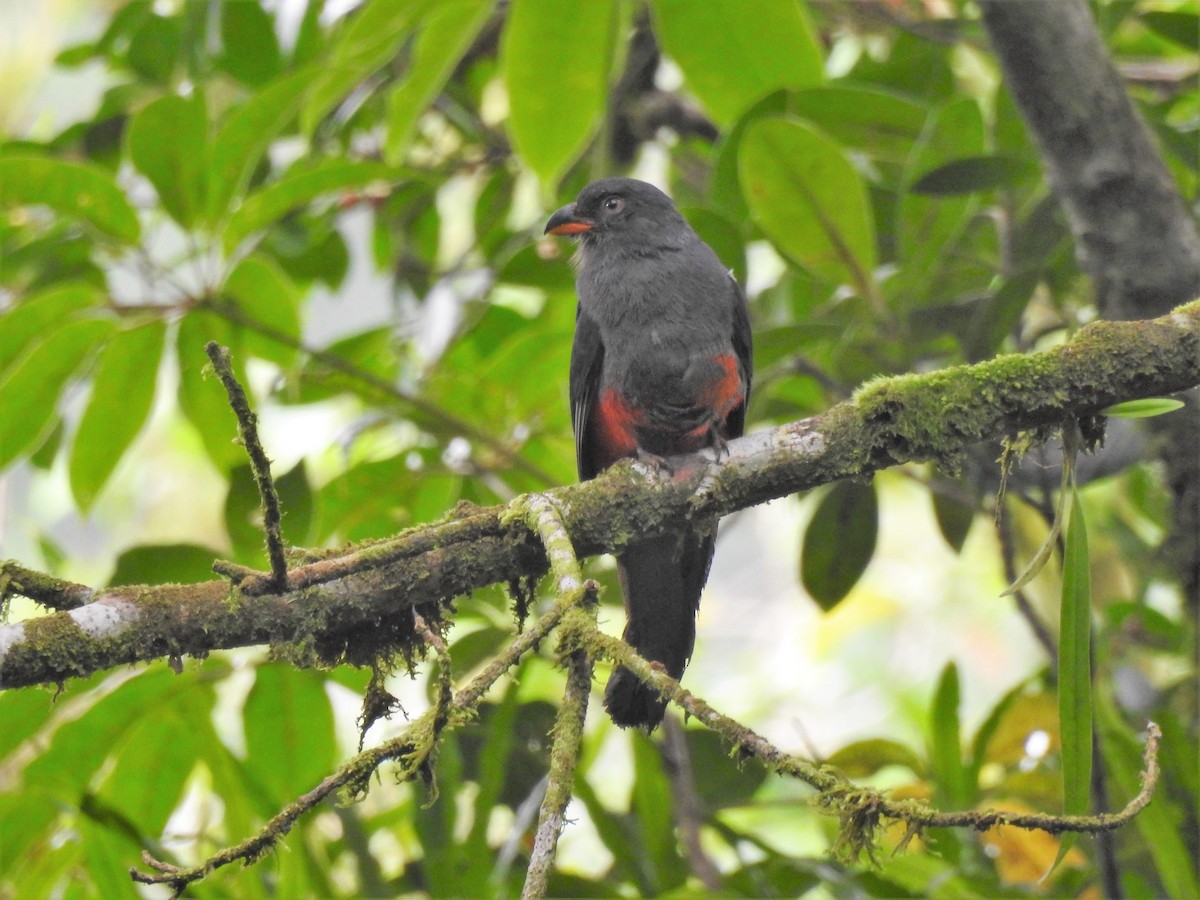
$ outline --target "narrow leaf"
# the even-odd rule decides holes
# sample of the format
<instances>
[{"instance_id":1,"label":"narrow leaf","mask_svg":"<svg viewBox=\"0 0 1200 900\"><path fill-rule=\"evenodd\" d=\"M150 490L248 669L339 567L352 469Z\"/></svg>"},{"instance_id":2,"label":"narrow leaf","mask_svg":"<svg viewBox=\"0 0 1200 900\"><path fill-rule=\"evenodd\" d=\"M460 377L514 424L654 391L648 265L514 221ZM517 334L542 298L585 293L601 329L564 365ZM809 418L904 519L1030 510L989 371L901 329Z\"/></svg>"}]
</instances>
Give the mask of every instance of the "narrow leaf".
<instances>
[{"instance_id":1,"label":"narrow leaf","mask_svg":"<svg viewBox=\"0 0 1200 900\"><path fill-rule=\"evenodd\" d=\"M804 268L832 282L851 284L862 296L872 295L875 263L875 231L864 183L838 145L802 120L773 115L751 123L743 137L738 157L740 182L751 213L775 245Z\"/></svg>"},{"instance_id":2,"label":"narrow leaf","mask_svg":"<svg viewBox=\"0 0 1200 900\"><path fill-rule=\"evenodd\" d=\"M864 572L874 553L878 523L878 506L873 484L864 485L848 480L837 482L822 498L805 533L801 555L801 580L806 590L824 611L829 611L847 595Z\"/></svg>"},{"instance_id":3,"label":"narrow leaf","mask_svg":"<svg viewBox=\"0 0 1200 900\"><path fill-rule=\"evenodd\" d=\"M1170 398L1147 398L1138 400L1128 401L1111 406L1101 411L1102 415L1121 418L1148 418L1176 411L1185 405L1182 401Z\"/></svg>"},{"instance_id":4,"label":"narrow leaf","mask_svg":"<svg viewBox=\"0 0 1200 900\"><path fill-rule=\"evenodd\" d=\"M1038 168L1031 160L1013 156L994 155L972 157L951 161L928 172L911 185L911 190L917 193L933 196L972 193L1012 186L1022 180L1036 176Z\"/></svg>"},{"instance_id":5,"label":"narrow leaf","mask_svg":"<svg viewBox=\"0 0 1200 900\"><path fill-rule=\"evenodd\" d=\"M418 26L419 31L411 50L412 55L404 78L394 85L388 97L386 157L395 164L402 160L416 121L434 99L493 11L493 4L488 0L457 0L433 6Z\"/></svg>"},{"instance_id":6,"label":"narrow leaf","mask_svg":"<svg viewBox=\"0 0 1200 900\"><path fill-rule=\"evenodd\" d=\"M1085 520L1078 493L1073 491L1071 517L1067 528L1061 615L1058 678L1060 702L1060 725L1064 773L1064 811L1068 814L1086 814L1089 805L1092 752L1092 720L1090 568Z\"/></svg>"},{"instance_id":7,"label":"narrow leaf","mask_svg":"<svg viewBox=\"0 0 1200 900\"><path fill-rule=\"evenodd\" d=\"M964 809L970 802L971 787L966 780L968 770L963 759L959 710L960 704L960 686L957 666L951 660L943 669L936 688L931 711L931 759L938 797L938 806L947 809Z\"/></svg>"},{"instance_id":8,"label":"narrow leaf","mask_svg":"<svg viewBox=\"0 0 1200 900\"><path fill-rule=\"evenodd\" d=\"M508 126L516 151L547 185L553 185L580 153L604 116L617 6L610 0L595 0L567 5L558 0L514 0L509 9L502 47L502 67L511 105Z\"/></svg>"},{"instance_id":9,"label":"narrow leaf","mask_svg":"<svg viewBox=\"0 0 1200 900\"><path fill-rule=\"evenodd\" d=\"M1058 683L1061 751L1063 774L1064 814L1083 815L1089 811L1093 754L1093 710L1091 672L1091 636L1090 565L1084 515L1077 491L1071 490L1072 505L1069 524L1066 530L1058 657ZM1078 834L1064 835L1057 857L1050 870L1054 869L1077 840Z\"/></svg>"},{"instance_id":10,"label":"narrow leaf","mask_svg":"<svg viewBox=\"0 0 1200 900\"><path fill-rule=\"evenodd\" d=\"M226 254L232 254L243 240L256 232L271 226L293 210L330 193L352 189L362 189L375 182L387 183L396 176L394 170L378 163L332 159L302 171L290 170L276 181L246 197L230 218L222 236Z\"/></svg>"},{"instance_id":11,"label":"narrow leaf","mask_svg":"<svg viewBox=\"0 0 1200 900\"><path fill-rule=\"evenodd\" d=\"M88 222L103 232L127 244L135 244L141 231L135 211L109 172L97 166L32 156L0 156L0 208L43 204L62 215L76 217Z\"/></svg>"},{"instance_id":12,"label":"narrow leaf","mask_svg":"<svg viewBox=\"0 0 1200 900\"><path fill-rule=\"evenodd\" d=\"M295 115L318 73L314 67L284 76L258 92L250 100L234 109L214 139L209 156L208 176L210 185L208 211L210 220L215 221L225 213L234 198L244 191L252 173L271 142Z\"/></svg>"},{"instance_id":13,"label":"narrow leaf","mask_svg":"<svg viewBox=\"0 0 1200 900\"><path fill-rule=\"evenodd\" d=\"M309 92L300 115L300 128L306 134L311 134L323 118L349 93L397 55L410 33L412 20L432 4L419 0L369 0L347 17L345 26L321 60L321 73Z\"/></svg>"},{"instance_id":14,"label":"narrow leaf","mask_svg":"<svg viewBox=\"0 0 1200 900\"><path fill-rule=\"evenodd\" d=\"M89 508L150 414L165 340L165 325L160 321L153 321L142 326L116 333L101 353L92 384L92 393L76 433L69 466L70 483L73 494L82 511Z\"/></svg>"}]
</instances>

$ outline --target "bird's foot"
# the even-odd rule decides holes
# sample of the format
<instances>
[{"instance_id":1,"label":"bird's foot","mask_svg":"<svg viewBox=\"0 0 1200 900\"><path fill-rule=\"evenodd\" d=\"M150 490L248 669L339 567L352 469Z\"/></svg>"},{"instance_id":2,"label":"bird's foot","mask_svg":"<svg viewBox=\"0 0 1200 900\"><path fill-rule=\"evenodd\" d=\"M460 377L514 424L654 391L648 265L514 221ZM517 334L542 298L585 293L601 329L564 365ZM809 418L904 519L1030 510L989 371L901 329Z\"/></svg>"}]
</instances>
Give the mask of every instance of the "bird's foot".
<instances>
[{"instance_id":1,"label":"bird's foot","mask_svg":"<svg viewBox=\"0 0 1200 900\"><path fill-rule=\"evenodd\" d=\"M663 456L649 452L639 447L636 456L637 460L647 466L657 475L663 475L672 476L675 472L674 466Z\"/></svg>"}]
</instances>

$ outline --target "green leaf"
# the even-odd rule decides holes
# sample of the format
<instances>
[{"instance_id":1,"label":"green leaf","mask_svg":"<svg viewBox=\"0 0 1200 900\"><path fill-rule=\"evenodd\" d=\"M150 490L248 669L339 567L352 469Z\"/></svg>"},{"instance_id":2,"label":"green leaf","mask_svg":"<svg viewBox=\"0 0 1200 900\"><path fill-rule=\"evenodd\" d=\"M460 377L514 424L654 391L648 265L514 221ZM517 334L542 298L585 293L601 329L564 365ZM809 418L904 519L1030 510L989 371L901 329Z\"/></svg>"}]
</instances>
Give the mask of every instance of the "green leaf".
<instances>
[{"instance_id":1,"label":"green leaf","mask_svg":"<svg viewBox=\"0 0 1200 900\"><path fill-rule=\"evenodd\" d=\"M179 20L153 14L146 17L131 35L126 58L131 68L146 80L161 85L169 84L179 55L182 37Z\"/></svg>"},{"instance_id":2,"label":"green leaf","mask_svg":"<svg viewBox=\"0 0 1200 900\"><path fill-rule=\"evenodd\" d=\"M941 165L917 179L909 188L915 193L934 196L972 193L1007 187L1036 176L1039 170L1033 162L1025 158L1005 155L978 156L955 160Z\"/></svg>"},{"instance_id":3,"label":"green leaf","mask_svg":"<svg viewBox=\"0 0 1200 900\"><path fill-rule=\"evenodd\" d=\"M237 442L237 421L229 406L226 393L220 381L212 371L204 348L210 340L232 349L234 373L244 387L247 383L244 371L244 362L240 357L239 335L227 321L199 309L188 314L180 320L177 335L177 355L180 373L179 394L180 409L197 430L209 457L220 472L224 473L245 459L244 452Z\"/></svg>"},{"instance_id":4,"label":"green leaf","mask_svg":"<svg viewBox=\"0 0 1200 900\"><path fill-rule=\"evenodd\" d=\"M1020 271L1005 277L999 288L990 294L970 318L968 329L961 337L965 355L971 363L992 357L1006 338L1016 329L1042 276L1040 267Z\"/></svg>"},{"instance_id":5,"label":"green leaf","mask_svg":"<svg viewBox=\"0 0 1200 900\"><path fill-rule=\"evenodd\" d=\"M223 290L250 318L288 336L296 343L300 338L299 292L288 276L273 260L259 253L245 258L227 277ZM249 328L245 331L244 350L287 368L294 364L297 352L295 346L280 342Z\"/></svg>"},{"instance_id":6,"label":"green leaf","mask_svg":"<svg viewBox=\"0 0 1200 900\"><path fill-rule=\"evenodd\" d=\"M1070 518L1066 529L1060 631L1058 678L1060 709L1060 722L1064 775L1064 813L1069 814L1085 814L1089 807L1092 754L1091 611L1090 588L1090 563L1084 514L1077 491L1073 492Z\"/></svg>"},{"instance_id":7,"label":"green leaf","mask_svg":"<svg viewBox=\"0 0 1200 900\"><path fill-rule=\"evenodd\" d=\"M1077 491L1072 488L1070 517L1066 527L1058 657L1058 685L1061 751L1063 774L1063 810L1065 815L1085 815L1090 807L1093 740L1093 711L1091 671L1091 619L1090 564L1084 514ZM1071 833L1064 836L1052 871L1078 839L1078 834Z\"/></svg>"},{"instance_id":8,"label":"green leaf","mask_svg":"<svg viewBox=\"0 0 1200 900\"><path fill-rule=\"evenodd\" d=\"M117 559L115 570L109 581L109 586L148 584L194 584L214 579L212 565L219 553L213 549L191 544L139 545L123 552Z\"/></svg>"},{"instance_id":9,"label":"green leaf","mask_svg":"<svg viewBox=\"0 0 1200 900\"><path fill-rule=\"evenodd\" d=\"M386 158L395 164L402 161L417 119L433 101L453 71L455 66L493 13L493 4L488 0L458 0L432 6L416 25L417 35L411 46L405 77L397 81L389 91L387 105L387 135L385 147Z\"/></svg>"},{"instance_id":10,"label":"green leaf","mask_svg":"<svg viewBox=\"0 0 1200 900\"><path fill-rule=\"evenodd\" d=\"M560 0L514 0L509 8L502 46L502 67L510 105L508 128L516 151L547 185L554 185L582 150L604 116L608 82L611 67L617 7L611 0L595 0L567 5Z\"/></svg>"},{"instance_id":11,"label":"green leaf","mask_svg":"<svg viewBox=\"0 0 1200 900\"><path fill-rule=\"evenodd\" d=\"M98 166L25 155L0 155L0 208L41 204L49 207L59 214L82 219L108 235L128 244L136 243L141 232L136 213L116 183L112 174Z\"/></svg>"},{"instance_id":12,"label":"green leaf","mask_svg":"<svg viewBox=\"0 0 1200 900\"><path fill-rule=\"evenodd\" d=\"M1149 851L1163 889L1160 896L1171 897L1200 897L1200 883L1197 879L1194 851L1190 846L1189 836L1181 832L1180 824L1187 816L1160 781L1154 800L1133 819L1133 824L1141 838L1140 844ZM1114 809L1140 793L1143 748L1130 732L1110 698L1099 692L1097 696L1096 710L1106 775L1116 786L1120 800L1114 799ZM1183 801L1191 804L1194 816L1195 798L1194 793ZM1185 740L1195 742L1194 734L1188 734Z\"/></svg>"},{"instance_id":13,"label":"green leaf","mask_svg":"<svg viewBox=\"0 0 1200 900\"><path fill-rule=\"evenodd\" d=\"M822 497L805 533L801 555L801 580L806 590L824 611L832 610L850 591L864 572L874 553L878 524L878 507L873 485L844 480L838 482Z\"/></svg>"},{"instance_id":14,"label":"green leaf","mask_svg":"<svg viewBox=\"0 0 1200 900\"><path fill-rule=\"evenodd\" d=\"M144 717L127 731L117 752L116 763L97 792L106 804L136 824L143 833L156 836L161 833L183 792L188 777L196 764L199 749L211 746L214 738L210 719L213 693L207 685L198 685L196 690L187 691L159 714ZM187 734L188 740L180 740L180 734Z\"/></svg>"},{"instance_id":15,"label":"green leaf","mask_svg":"<svg viewBox=\"0 0 1200 900\"><path fill-rule=\"evenodd\" d=\"M890 295L904 298L909 302L926 301L942 292L941 279L958 264L963 253L959 240L975 214L981 199L972 194L931 197L905 190L900 197L896 217L896 235L900 265L895 277L888 280L886 287ZM984 152L985 126L979 106L972 99L964 98L947 103L935 111L917 143L912 146L902 181L910 185L926 172L965 156Z\"/></svg>"},{"instance_id":16,"label":"green leaf","mask_svg":"<svg viewBox=\"0 0 1200 900\"><path fill-rule=\"evenodd\" d=\"M268 568L260 497L249 464L235 468L230 474L230 485L224 508L225 524L232 543L236 561L249 566L262 569ZM288 472L276 477L275 484L283 515L282 530L286 543L293 546L302 546L306 544L312 517L313 498L304 465L301 461Z\"/></svg>"},{"instance_id":17,"label":"green leaf","mask_svg":"<svg viewBox=\"0 0 1200 900\"><path fill-rule=\"evenodd\" d=\"M1200 34L1200 17L1193 13L1180 10L1153 10L1139 14L1139 21L1156 34L1183 47L1190 53L1195 52Z\"/></svg>"},{"instance_id":18,"label":"green leaf","mask_svg":"<svg viewBox=\"0 0 1200 900\"><path fill-rule=\"evenodd\" d=\"M158 320L134 328L117 332L101 352L92 385L92 393L76 433L69 466L70 483L73 495L82 511L88 509L141 429L151 411L167 327Z\"/></svg>"},{"instance_id":19,"label":"green leaf","mask_svg":"<svg viewBox=\"0 0 1200 900\"><path fill-rule=\"evenodd\" d=\"M378 163L337 159L320 161L315 167L298 170L294 168L269 185L249 195L230 217L222 236L225 253L232 255L240 243L249 236L270 226L295 209L330 193L353 189L363 189L374 183L388 184L395 176L395 170Z\"/></svg>"},{"instance_id":20,"label":"green leaf","mask_svg":"<svg viewBox=\"0 0 1200 900\"><path fill-rule=\"evenodd\" d=\"M834 752L826 761L830 765L835 767L850 778L863 778L873 775L886 766L902 766L919 775L924 769L920 758L910 747L889 739L876 738L858 741L845 746Z\"/></svg>"},{"instance_id":21,"label":"green leaf","mask_svg":"<svg viewBox=\"0 0 1200 900\"><path fill-rule=\"evenodd\" d=\"M247 699L243 714L246 740L248 770L277 800L288 801L315 786L334 764L336 751L331 707L325 691L325 678L314 670L298 670L287 664L270 663L257 667L255 683Z\"/></svg>"},{"instance_id":22,"label":"green leaf","mask_svg":"<svg viewBox=\"0 0 1200 900\"><path fill-rule=\"evenodd\" d=\"M245 190L251 175L271 142L295 115L304 99L305 93L318 75L318 69L310 68L293 73L276 80L253 95L250 100L234 108L210 147L208 174L210 188L208 209L209 221L216 221L228 210L233 200Z\"/></svg>"},{"instance_id":23,"label":"green leaf","mask_svg":"<svg viewBox=\"0 0 1200 900\"><path fill-rule=\"evenodd\" d=\"M767 779L767 771L761 766L731 766L728 744L717 733L704 729L689 728L684 731L692 772L696 775L694 787L703 809L712 813L724 808L747 804ZM706 777L707 773L721 772L721 778Z\"/></svg>"},{"instance_id":24,"label":"green leaf","mask_svg":"<svg viewBox=\"0 0 1200 900\"><path fill-rule=\"evenodd\" d=\"M744 196L753 215L769 238L783 253L814 274L833 282L851 284L862 296L870 296L874 291L875 234L872 216L862 179L836 144L808 124L792 117L770 116L751 123L743 137L739 153L739 174Z\"/></svg>"},{"instance_id":25,"label":"green leaf","mask_svg":"<svg viewBox=\"0 0 1200 900\"><path fill-rule=\"evenodd\" d=\"M757 0L752 5L739 0L707 0L701 4L685 0L653 0L656 30L665 50L684 72L687 85L698 97L719 125L727 125L753 103L776 90L814 86L822 81L823 63L821 48L800 4L789 0Z\"/></svg>"},{"instance_id":26,"label":"green leaf","mask_svg":"<svg viewBox=\"0 0 1200 900\"><path fill-rule=\"evenodd\" d=\"M28 296L12 308L0 315L0 378L16 359L59 324L81 310L99 305L104 299L103 295L91 285L76 283L63 283Z\"/></svg>"},{"instance_id":27,"label":"green leaf","mask_svg":"<svg viewBox=\"0 0 1200 900\"><path fill-rule=\"evenodd\" d=\"M222 52L219 62L220 67L244 84L257 87L279 74L282 66L282 60L274 29L274 21L259 2L228 2L221 5L221 32Z\"/></svg>"},{"instance_id":28,"label":"green leaf","mask_svg":"<svg viewBox=\"0 0 1200 900\"><path fill-rule=\"evenodd\" d=\"M1145 418L1157 416L1176 411L1185 405L1182 401L1170 398L1148 398L1115 404L1101 411L1102 415L1121 418Z\"/></svg>"},{"instance_id":29,"label":"green leaf","mask_svg":"<svg viewBox=\"0 0 1200 900\"><path fill-rule=\"evenodd\" d=\"M131 162L153 183L164 209L180 224L188 228L203 211L207 122L204 98L198 90L188 97L169 95L155 100L139 112L130 123L127 140Z\"/></svg>"},{"instance_id":30,"label":"green leaf","mask_svg":"<svg viewBox=\"0 0 1200 900\"><path fill-rule=\"evenodd\" d=\"M631 736L635 775L631 811L637 817L638 837L634 843L638 851L640 865L650 880L651 895L658 895L682 886L687 876L687 868L677 849L675 833L671 787L663 770L663 761L656 747L645 737L639 734Z\"/></svg>"},{"instance_id":31,"label":"green leaf","mask_svg":"<svg viewBox=\"0 0 1200 900\"><path fill-rule=\"evenodd\" d=\"M931 491L935 515L939 530L946 542L956 553L961 551L975 517L976 509L972 506L961 502L939 491Z\"/></svg>"},{"instance_id":32,"label":"green leaf","mask_svg":"<svg viewBox=\"0 0 1200 900\"><path fill-rule=\"evenodd\" d=\"M368 0L347 19L345 26L321 61L321 73L308 95L300 115L300 126L303 133L311 135L323 118L351 91L396 57L410 34L412 20L432 4L428 0Z\"/></svg>"},{"instance_id":33,"label":"green leaf","mask_svg":"<svg viewBox=\"0 0 1200 900\"><path fill-rule=\"evenodd\" d=\"M111 321L99 319L83 319L66 323L50 334L8 370L0 381L0 408L3 412L3 429L0 433L0 470L4 469L23 452L29 449L45 436L55 416L58 398L68 381L116 327Z\"/></svg>"},{"instance_id":34,"label":"green leaf","mask_svg":"<svg viewBox=\"0 0 1200 900\"><path fill-rule=\"evenodd\" d=\"M938 807L947 810L965 809L971 801L972 786L966 782L967 770L963 760L959 709L960 703L960 687L957 667L952 660L943 669L936 688L931 711L931 766L934 779Z\"/></svg>"}]
</instances>

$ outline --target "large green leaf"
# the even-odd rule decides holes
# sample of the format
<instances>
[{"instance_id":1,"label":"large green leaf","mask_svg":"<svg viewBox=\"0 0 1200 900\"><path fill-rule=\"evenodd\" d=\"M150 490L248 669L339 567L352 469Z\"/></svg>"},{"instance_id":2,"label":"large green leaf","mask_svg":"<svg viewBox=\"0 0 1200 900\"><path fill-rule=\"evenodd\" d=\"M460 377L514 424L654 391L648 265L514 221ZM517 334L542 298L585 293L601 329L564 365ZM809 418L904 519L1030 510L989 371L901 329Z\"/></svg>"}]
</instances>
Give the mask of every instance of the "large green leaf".
<instances>
[{"instance_id":1,"label":"large green leaf","mask_svg":"<svg viewBox=\"0 0 1200 900\"><path fill-rule=\"evenodd\" d=\"M517 152L547 185L554 185L578 155L603 118L610 72L617 5L610 0L566 4L560 0L516 0L510 6L503 40L502 65L510 103L508 128Z\"/></svg>"},{"instance_id":2,"label":"large green leaf","mask_svg":"<svg viewBox=\"0 0 1200 900\"><path fill-rule=\"evenodd\" d=\"M127 140L131 161L153 184L165 209L181 225L189 227L203 213L207 120L203 95L197 90L188 97L170 95L162 97L149 104L135 116L129 126Z\"/></svg>"},{"instance_id":3,"label":"large green leaf","mask_svg":"<svg viewBox=\"0 0 1200 900\"><path fill-rule=\"evenodd\" d=\"M279 74L282 64L281 54L274 30L274 21L259 2L226 2L220 6L222 53L219 63L223 69L245 84L259 86Z\"/></svg>"},{"instance_id":4,"label":"large green leaf","mask_svg":"<svg viewBox=\"0 0 1200 900\"><path fill-rule=\"evenodd\" d=\"M289 665L272 663L257 667L255 683L246 701L244 716L248 771L270 794L274 800L286 802L315 786L333 765L336 751L333 726L333 717L322 674L311 670L298 670Z\"/></svg>"},{"instance_id":5,"label":"large green leaf","mask_svg":"<svg viewBox=\"0 0 1200 900\"><path fill-rule=\"evenodd\" d=\"M224 293L235 301L238 307L252 319L298 342L300 337L300 293L285 272L269 257L257 254L244 259L229 275L224 286ZM245 333L244 349L248 352L287 367L294 363L296 355L294 343L284 343L248 328Z\"/></svg>"},{"instance_id":6,"label":"large green leaf","mask_svg":"<svg viewBox=\"0 0 1200 900\"><path fill-rule=\"evenodd\" d=\"M489 0L457 0L432 6L417 24L417 34L411 46L405 77L392 86L388 96L386 155L394 164L402 161L414 126L418 118L435 98L463 54L473 41L494 10Z\"/></svg>"},{"instance_id":7,"label":"large green leaf","mask_svg":"<svg viewBox=\"0 0 1200 900\"><path fill-rule=\"evenodd\" d=\"M72 492L81 509L88 509L149 416L152 406L159 367L163 352L166 328L162 322L156 320L135 328L117 332L102 351L92 384L92 393L76 433L70 461L69 472Z\"/></svg>"},{"instance_id":8,"label":"large green leaf","mask_svg":"<svg viewBox=\"0 0 1200 900\"><path fill-rule=\"evenodd\" d=\"M68 322L52 332L6 372L0 382L0 408L3 412L3 426L0 430L0 470L6 467L20 454L34 445L45 435L55 416L58 398L69 379L111 333L115 326L111 321L93 318Z\"/></svg>"},{"instance_id":9,"label":"large green leaf","mask_svg":"<svg viewBox=\"0 0 1200 900\"><path fill-rule=\"evenodd\" d=\"M59 324L77 311L100 304L104 298L100 291L89 285L77 283L63 283L29 296L0 316L0 378L5 373L10 364Z\"/></svg>"},{"instance_id":10,"label":"large green leaf","mask_svg":"<svg viewBox=\"0 0 1200 900\"><path fill-rule=\"evenodd\" d=\"M942 282L955 267L979 252L976 248L966 252L958 243L980 204L979 198L971 194L928 196L910 190L902 193L896 213L896 234L900 264L895 276L886 283L888 293L911 302L923 302L948 295ZM972 99L964 98L951 102L936 110L929 125L913 148L902 180L911 186L927 173L950 162L981 154L984 150L985 130L981 109Z\"/></svg>"},{"instance_id":11,"label":"large green leaf","mask_svg":"<svg viewBox=\"0 0 1200 900\"><path fill-rule=\"evenodd\" d=\"M208 173L209 185L208 213L210 221L216 221L228 210L234 199L245 190L254 169L259 163L271 142L297 113L308 89L318 74L317 68L309 68L281 77L259 91L246 102L234 108L217 134L210 148Z\"/></svg>"},{"instance_id":12,"label":"large green leaf","mask_svg":"<svg viewBox=\"0 0 1200 900\"><path fill-rule=\"evenodd\" d=\"M654 0L656 31L666 51L682 68L686 81L718 124L726 125L757 100L777 90L807 87L821 83L823 64L821 48L803 10L795 0L706 0L700 4L689 0Z\"/></svg>"},{"instance_id":13,"label":"large green leaf","mask_svg":"<svg viewBox=\"0 0 1200 900\"><path fill-rule=\"evenodd\" d=\"M753 215L774 244L789 257L813 273L836 284L850 284L864 297L874 292L875 229L863 181L837 144L803 121L792 117L770 116L751 123L742 139L738 161L743 193Z\"/></svg>"},{"instance_id":14,"label":"large green leaf","mask_svg":"<svg viewBox=\"0 0 1200 900\"><path fill-rule=\"evenodd\" d=\"M32 156L14 154L0 157L0 208L30 205L46 205L59 214L84 220L106 234L128 244L136 243L140 234L140 227L135 211L109 172L97 166Z\"/></svg>"},{"instance_id":15,"label":"large green leaf","mask_svg":"<svg viewBox=\"0 0 1200 900\"><path fill-rule=\"evenodd\" d=\"M148 584L192 584L214 579L212 564L219 554L213 549L191 544L152 544L133 547L125 551L118 557L113 575L109 578L109 586Z\"/></svg>"},{"instance_id":16,"label":"large green leaf","mask_svg":"<svg viewBox=\"0 0 1200 900\"><path fill-rule=\"evenodd\" d=\"M328 194L349 189L360 189L377 182L385 184L395 177L395 171L379 163L338 159L320 161L316 166L290 170L274 182L246 197L229 219L222 236L223 244L227 254L232 254L244 239L273 224L293 210Z\"/></svg>"},{"instance_id":17,"label":"large green leaf","mask_svg":"<svg viewBox=\"0 0 1200 900\"><path fill-rule=\"evenodd\" d=\"M874 486L843 479L838 482L822 497L805 533L801 555L801 579L806 590L824 610L829 611L846 596L864 572L874 553L878 526L878 509Z\"/></svg>"}]
</instances>

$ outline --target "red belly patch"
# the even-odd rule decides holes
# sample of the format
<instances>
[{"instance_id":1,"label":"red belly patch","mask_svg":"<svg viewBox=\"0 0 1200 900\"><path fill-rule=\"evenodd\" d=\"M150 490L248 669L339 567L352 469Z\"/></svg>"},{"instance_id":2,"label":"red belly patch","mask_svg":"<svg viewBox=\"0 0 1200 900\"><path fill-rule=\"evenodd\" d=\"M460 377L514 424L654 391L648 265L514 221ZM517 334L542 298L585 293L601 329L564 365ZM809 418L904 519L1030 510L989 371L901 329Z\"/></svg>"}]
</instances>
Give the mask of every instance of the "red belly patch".
<instances>
[{"instance_id":1,"label":"red belly patch","mask_svg":"<svg viewBox=\"0 0 1200 900\"><path fill-rule=\"evenodd\" d=\"M596 457L593 461L598 469L606 468L619 459L635 455L637 450L636 428L642 417L613 387L603 391L598 401L593 420L594 436L596 440Z\"/></svg>"}]
</instances>

